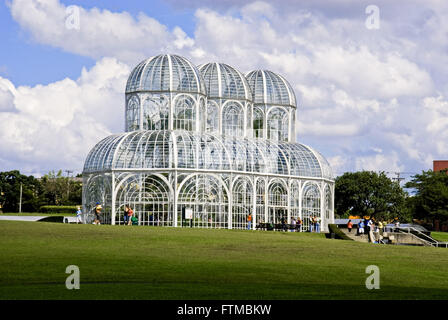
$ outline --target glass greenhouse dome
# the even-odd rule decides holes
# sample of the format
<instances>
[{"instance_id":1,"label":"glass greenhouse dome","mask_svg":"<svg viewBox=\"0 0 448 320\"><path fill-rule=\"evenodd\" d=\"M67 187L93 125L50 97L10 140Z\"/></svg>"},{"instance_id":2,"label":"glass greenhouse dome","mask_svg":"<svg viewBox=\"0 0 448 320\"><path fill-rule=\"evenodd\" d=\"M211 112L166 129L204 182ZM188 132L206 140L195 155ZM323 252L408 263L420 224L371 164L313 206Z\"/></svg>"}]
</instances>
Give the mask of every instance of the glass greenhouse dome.
<instances>
[{"instance_id":1,"label":"glass greenhouse dome","mask_svg":"<svg viewBox=\"0 0 448 320\"><path fill-rule=\"evenodd\" d=\"M104 209L103 223L123 224L124 207L128 205L134 210L139 224L178 227L187 226L184 213L188 208L193 214L193 219L188 223L188 227L247 229L247 214L253 214L253 229L260 223L279 223L284 217L288 222L301 216L305 230L309 227L309 216L320 216L323 231L333 221L334 181L330 166L322 155L308 146L294 142L296 101L293 89L283 77L270 71L261 70L249 72L246 76L229 65L218 63L209 63L196 67L185 58L174 55L159 55L143 61L131 72L126 87L125 132L107 137L98 143L88 154L83 171L83 212L92 212L96 202L101 203ZM92 214L87 214L88 223Z\"/></svg>"}]
</instances>

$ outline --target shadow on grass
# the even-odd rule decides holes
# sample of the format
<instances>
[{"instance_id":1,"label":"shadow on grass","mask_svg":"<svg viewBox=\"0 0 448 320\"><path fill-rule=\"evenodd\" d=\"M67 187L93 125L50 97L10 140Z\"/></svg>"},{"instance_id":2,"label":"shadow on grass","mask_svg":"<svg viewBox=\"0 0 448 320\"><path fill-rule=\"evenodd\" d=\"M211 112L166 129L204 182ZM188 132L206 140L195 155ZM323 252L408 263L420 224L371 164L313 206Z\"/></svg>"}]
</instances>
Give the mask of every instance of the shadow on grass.
<instances>
[{"instance_id":1,"label":"shadow on grass","mask_svg":"<svg viewBox=\"0 0 448 320\"><path fill-rule=\"evenodd\" d=\"M389 286L384 286L377 290L367 290L364 285L356 286L327 285L323 284L281 285L268 287L244 284L240 286L224 284L192 283L182 283L128 282L82 282L80 290L69 290L65 288L65 284L57 283L34 284L15 286L0 286L0 300L31 299L55 300L60 299L81 299L94 300L98 299L167 300L248 300L305 300L316 299L337 300L341 299L348 300L372 299L377 300L387 300L391 299L402 300L432 300L448 298L448 289L434 288L420 288Z\"/></svg>"}]
</instances>

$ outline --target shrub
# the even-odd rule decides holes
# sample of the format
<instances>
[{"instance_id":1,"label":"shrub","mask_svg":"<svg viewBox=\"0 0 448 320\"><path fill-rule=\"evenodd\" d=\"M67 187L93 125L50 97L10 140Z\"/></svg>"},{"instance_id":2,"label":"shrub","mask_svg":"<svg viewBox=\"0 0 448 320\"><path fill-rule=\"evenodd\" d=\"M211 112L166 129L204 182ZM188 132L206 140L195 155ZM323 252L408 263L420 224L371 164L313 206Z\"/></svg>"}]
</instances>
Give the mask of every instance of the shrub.
<instances>
[{"instance_id":1,"label":"shrub","mask_svg":"<svg viewBox=\"0 0 448 320\"><path fill-rule=\"evenodd\" d=\"M37 221L40 222L48 222L59 223L63 223L64 216L50 216L48 217L43 218Z\"/></svg>"},{"instance_id":2,"label":"shrub","mask_svg":"<svg viewBox=\"0 0 448 320\"><path fill-rule=\"evenodd\" d=\"M341 231L336 224L330 224L328 225L329 229L330 233L331 233L335 234L335 238L337 239L348 240L353 240Z\"/></svg>"},{"instance_id":3,"label":"shrub","mask_svg":"<svg viewBox=\"0 0 448 320\"><path fill-rule=\"evenodd\" d=\"M70 213L72 214L76 212L77 210L77 206L58 206L50 205L40 206L40 212L45 213L51 214L62 213Z\"/></svg>"}]
</instances>

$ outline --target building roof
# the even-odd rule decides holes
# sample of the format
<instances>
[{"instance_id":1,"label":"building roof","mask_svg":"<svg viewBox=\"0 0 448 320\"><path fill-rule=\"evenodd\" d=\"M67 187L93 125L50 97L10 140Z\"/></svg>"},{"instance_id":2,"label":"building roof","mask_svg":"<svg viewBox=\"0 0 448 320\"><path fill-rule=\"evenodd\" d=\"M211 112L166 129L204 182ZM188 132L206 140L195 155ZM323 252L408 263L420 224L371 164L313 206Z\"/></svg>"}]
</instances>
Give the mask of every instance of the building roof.
<instances>
[{"instance_id":1,"label":"building roof","mask_svg":"<svg viewBox=\"0 0 448 320\"><path fill-rule=\"evenodd\" d=\"M128 79L126 87L126 93L139 92L143 91L150 92L182 92L206 94L204 82L201 74L193 64L185 58L177 55L161 54L142 61L132 71Z\"/></svg>"},{"instance_id":2,"label":"building roof","mask_svg":"<svg viewBox=\"0 0 448 320\"><path fill-rule=\"evenodd\" d=\"M252 100L252 94L247 81L244 75L233 67L223 63L206 63L197 67L204 77L207 94L208 98L221 98L245 100Z\"/></svg>"},{"instance_id":3,"label":"building roof","mask_svg":"<svg viewBox=\"0 0 448 320\"><path fill-rule=\"evenodd\" d=\"M91 151L87 157L84 168L84 173L117 170L127 170L170 169L174 168L219 171L233 171L285 175L300 177L320 178L333 179L332 171L326 159L316 151L305 145L297 143L277 142L269 140L222 136L208 133L199 133L180 130L176 131L136 131L109 136L98 143Z\"/></svg>"},{"instance_id":4,"label":"building roof","mask_svg":"<svg viewBox=\"0 0 448 320\"><path fill-rule=\"evenodd\" d=\"M254 104L265 104L280 105L296 107L296 99L294 91L289 83L280 75L268 70L255 70L250 72L246 75L253 97Z\"/></svg>"}]
</instances>

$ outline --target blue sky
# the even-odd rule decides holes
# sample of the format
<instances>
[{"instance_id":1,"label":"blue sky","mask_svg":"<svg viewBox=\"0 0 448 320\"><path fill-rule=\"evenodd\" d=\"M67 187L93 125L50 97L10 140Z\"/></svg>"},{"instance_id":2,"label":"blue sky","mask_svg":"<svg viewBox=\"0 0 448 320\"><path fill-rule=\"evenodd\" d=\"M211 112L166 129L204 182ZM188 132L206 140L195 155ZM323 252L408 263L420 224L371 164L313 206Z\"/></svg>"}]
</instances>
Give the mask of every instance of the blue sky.
<instances>
[{"instance_id":1,"label":"blue sky","mask_svg":"<svg viewBox=\"0 0 448 320\"><path fill-rule=\"evenodd\" d=\"M82 67L90 68L96 63L95 59L78 55L49 46L40 44L30 39L27 33L22 30L19 24L15 22L11 15L6 1L2 0L0 4L0 38L4 49L0 50L0 75L9 78L15 85L28 85L47 84L66 77L73 78L79 77ZM126 1L112 0L105 1L60 1L66 5L77 5L86 8L101 8L116 12L125 11L136 17L139 12L145 12L156 18L164 24L172 28L179 25L190 37L194 32L194 10L186 8L177 8L173 5L162 1L142 1L130 0Z\"/></svg>"},{"instance_id":2,"label":"blue sky","mask_svg":"<svg viewBox=\"0 0 448 320\"><path fill-rule=\"evenodd\" d=\"M99 140L110 134L123 131L124 87L128 74L139 61L156 54L169 52L183 55L196 64L213 61L225 62L244 72L256 69L268 69L287 77L298 97L297 140L316 148L328 159L336 173L366 169L379 171L416 173L431 168L433 159L448 159L448 55L448 4L436 0L420 1L416 0L376 1L381 24L377 30L365 27L368 16L365 11L371 1L315 0L270 2L233 0L213 1L203 0L131 1L1 0L0 5L0 123L0 170L19 169L26 173L41 174L50 170L71 169L80 172L88 152ZM66 10L71 4L80 9L80 30L70 30L65 27Z\"/></svg>"}]
</instances>

